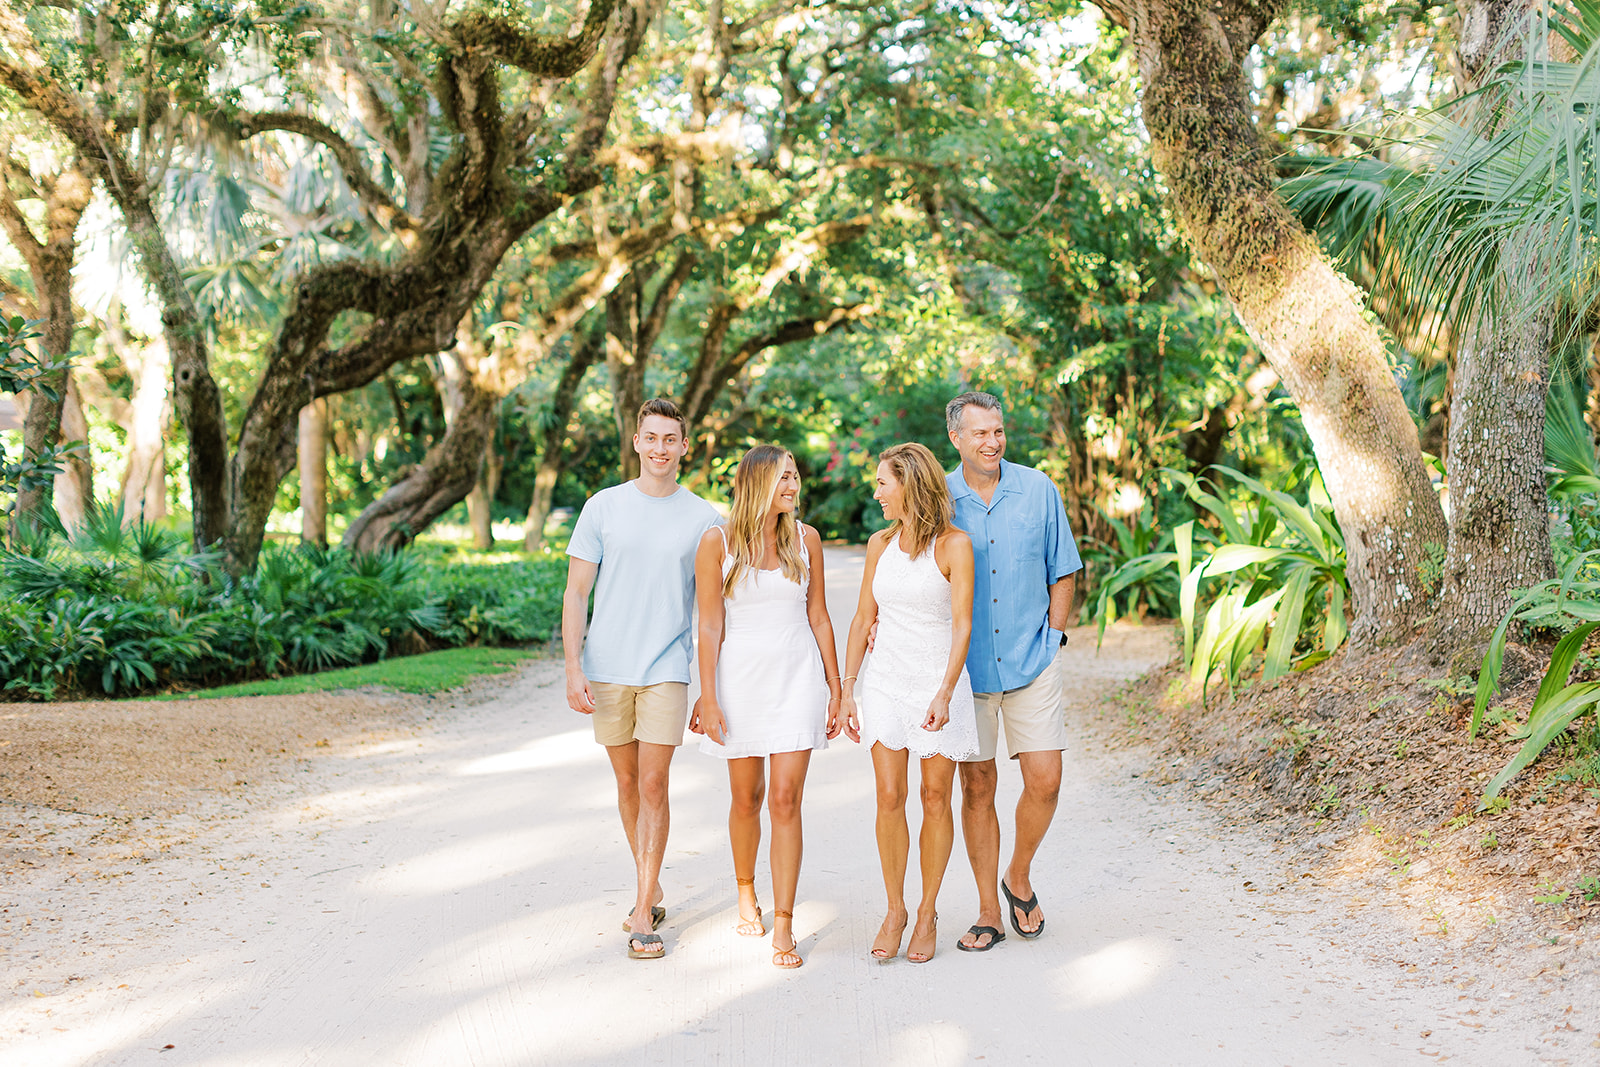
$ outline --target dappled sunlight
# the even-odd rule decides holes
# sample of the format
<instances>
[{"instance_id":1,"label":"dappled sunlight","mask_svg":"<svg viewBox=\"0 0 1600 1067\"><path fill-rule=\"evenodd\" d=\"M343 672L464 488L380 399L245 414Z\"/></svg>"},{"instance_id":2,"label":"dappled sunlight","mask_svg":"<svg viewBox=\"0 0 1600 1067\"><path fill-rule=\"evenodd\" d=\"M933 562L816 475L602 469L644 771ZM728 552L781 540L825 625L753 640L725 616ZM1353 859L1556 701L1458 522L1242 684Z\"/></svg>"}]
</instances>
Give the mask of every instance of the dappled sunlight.
<instances>
[{"instance_id":1,"label":"dappled sunlight","mask_svg":"<svg viewBox=\"0 0 1600 1067\"><path fill-rule=\"evenodd\" d=\"M1148 938L1137 938L1116 942L1098 951L1073 960L1056 973L1056 986L1071 1008L1088 1008L1109 1004L1136 994L1150 986L1170 965L1173 951L1167 943Z\"/></svg>"},{"instance_id":2,"label":"dappled sunlight","mask_svg":"<svg viewBox=\"0 0 1600 1067\"><path fill-rule=\"evenodd\" d=\"M579 766L585 764L602 765L606 763L605 749L595 743L592 731L588 729L579 729L547 737L539 738L516 750L475 759L464 765L457 773L464 776L475 776Z\"/></svg>"},{"instance_id":3,"label":"dappled sunlight","mask_svg":"<svg viewBox=\"0 0 1600 1067\"><path fill-rule=\"evenodd\" d=\"M314 795L295 805L280 808L275 816L278 822L299 822L309 818L370 815L408 803L412 803L438 792L436 787L424 784L405 784L386 787L353 788Z\"/></svg>"},{"instance_id":4,"label":"dappled sunlight","mask_svg":"<svg viewBox=\"0 0 1600 1067\"><path fill-rule=\"evenodd\" d=\"M412 856L360 880L362 889L394 896L450 893L488 882L590 848L594 836L589 828L575 823L561 827L537 826L509 832L487 834Z\"/></svg>"},{"instance_id":5,"label":"dappled sunlight","mask_svg":"<svg viewBox=\"0 0 1600 1067\"><path fill-rule=\"evenodd\" d=\"M120 1014L107 1018L113 1009L107 1003L107 1010L92 1022L75 1021L71 1029L57 1028L47 1042L21 1040L9 1046L6 1056L7 1062L39 1067L78 1067L98 1061L105 1049L130 1043L148 1024L148 1019L136 1014ZM26 1032L37 1010L34 1005L23 1002L0 1009L0 1033L14 1035ZM102 992L94 999L107 999Z\"/></svg>"},{"instance_id":6,"label":"dappled sunlight","mask_svg":"<svg viewBox=\"0 0 1600 1067\"><path fill-rule=\"evenodd\" d=\"M910 1026L899 1032L893 1040L896 1050L887 1063L887 1067L941 1067L968 1062L973 1054L971 1037L964 1029L951 1023L939 1021Z\"/></svg>"}]
</instances>

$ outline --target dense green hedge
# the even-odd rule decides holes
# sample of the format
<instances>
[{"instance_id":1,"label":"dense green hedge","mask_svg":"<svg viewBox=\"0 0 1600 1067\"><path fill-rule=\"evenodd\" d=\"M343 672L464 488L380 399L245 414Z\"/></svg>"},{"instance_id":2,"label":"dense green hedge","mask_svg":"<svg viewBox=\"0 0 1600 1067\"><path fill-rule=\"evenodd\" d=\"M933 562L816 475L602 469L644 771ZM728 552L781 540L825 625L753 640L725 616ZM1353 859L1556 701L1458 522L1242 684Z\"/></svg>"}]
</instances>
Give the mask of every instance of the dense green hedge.
<instances>
[{"instance_id":1,"label":"dense green hedge","mask_svg":"<svg viewBox=\"0 0 1600 1067\"><path fill-rule=\"evenodd\" d=\"M457 645L521 643L548 640L559 625L565 565L559 558L483 564L444 561L417 553L353 555L343 551L268 545L254 574L236 580L221 570L216 557L192 554L182 536L138 523L125 528L111 509L68 539L59 531L38 533L0 556L0 699L56 699L77 694L124 694L170 687L192 688L369 662L389 655Z\"/></svg>"}]
</instances>

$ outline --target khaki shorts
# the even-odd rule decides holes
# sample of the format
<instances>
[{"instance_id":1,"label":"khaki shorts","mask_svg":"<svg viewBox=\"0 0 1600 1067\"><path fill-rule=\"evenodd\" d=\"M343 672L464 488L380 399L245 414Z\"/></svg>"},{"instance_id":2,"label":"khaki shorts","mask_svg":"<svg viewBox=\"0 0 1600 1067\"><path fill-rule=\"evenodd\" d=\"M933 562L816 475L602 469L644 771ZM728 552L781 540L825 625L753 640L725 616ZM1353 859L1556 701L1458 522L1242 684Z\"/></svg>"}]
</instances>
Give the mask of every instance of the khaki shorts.
<instances>
[{"instance_id":1,"label":"khaki shorts","mask_svg":"<svg viewBox=\"0 0 1600 1067\"><path fill-rule=\"evenodd\" d=\"M625 745L635 741L676 747L682 745L688 716L687 683L663 682L645 686L636 686L590 681L590 689L597 708L591 717L596 741L605 746Z\"/></svg>"},{"instance_id":2,"label":"khaki shorts","mask_svg":"<svg viewBox=\"0 0 1600 1067\"><path fill-rule=\"evenodd\" d=\"M1000 721L1003 717L1009 757L1015 759L1024 752L1065 750L1066 744L1063 680L1058 650L1050 664L1027 686L1000 693L975 693L979 751L972 763L996 759Z\"/></svg>"}]
</instances>

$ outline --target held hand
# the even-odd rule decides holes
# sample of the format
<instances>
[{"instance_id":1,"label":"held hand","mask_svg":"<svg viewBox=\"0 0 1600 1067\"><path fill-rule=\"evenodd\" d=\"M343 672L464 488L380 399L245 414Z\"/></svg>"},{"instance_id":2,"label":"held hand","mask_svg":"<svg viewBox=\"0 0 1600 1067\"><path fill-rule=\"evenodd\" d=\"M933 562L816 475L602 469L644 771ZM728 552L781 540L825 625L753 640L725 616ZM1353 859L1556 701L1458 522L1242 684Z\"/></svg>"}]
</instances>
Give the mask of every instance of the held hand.
<instances>
[{"instance_id":1,"label":"held hand","mask_svg":"<svg viewBox=\"0 0 1600 1067\"><path fill-rule=\"evenodd\" d=\"M830 740L835 739L841 731L843 725L840 712L842 696L830 695L827 707L826 718L826 737Z\"/></svg>"},{"instance_id":2,"label":"held hand","mask_svg":"<svg viewBox=\"0 0 1600 1067\"><path fill-rule=\"evenodd\" d=\"M878 631L879 621L875 618L868 630L867 639L867 652L873 651L875 644L876 635Z\"/></svg>"},{"instance_id":3,"label":"held hand","mask_svg":"<svg viewBox=\"0 0 1600 1067\"><path fill-rule=\"evenodd\" d=\"M926 731L935 732L941 730L949 722L949 698L941 695L936 695L929 707L928 713L923 722L921 728Z\"/></svg>"},{"instance_id":4,"label":"held hand","mask_svg":"<svg viewBox=\"0 0 1600 1067\"><path fill-rule=\"evenodd\" d=\"M860 726L858 712L853 695L846 693L842 698L840 711L841 725L842 732L853 742L860 743Z\"/></svg>"},{"instance_id":5,"label":"held hand","mask_svg":"<svg viewBox=\"0 0 1600 1067\"><path fill-rule=\"evenodd\" d=\"M703 734L713 742L720 745L726 744L726 727L722 712L715 700L708 700L703 695L696 705L696 712L699 728L698 732Z\"/></svg>"},{"instance_id":6,"label":"held hand","mask_svg":"<svg viewBox=\"0 0 1600 1067\"><path fill-rule=\"evenodd\" d=\"M690 732L703 735L704 731L700 721L702 704L704 699L703 696L697 699L691 710L688 726Z\"/></svg>"},{"instance_id":7,"label":"held hand","mask_svg":"<svg viewBox=\"0 0 1600 1067\"><path fill-rule=\"evenodd\" d=\"M569 671L567 675L567 703L572 710L585 714L593 714L597 708L587 678L580 672Z\"/></svg>"}]
</instances>

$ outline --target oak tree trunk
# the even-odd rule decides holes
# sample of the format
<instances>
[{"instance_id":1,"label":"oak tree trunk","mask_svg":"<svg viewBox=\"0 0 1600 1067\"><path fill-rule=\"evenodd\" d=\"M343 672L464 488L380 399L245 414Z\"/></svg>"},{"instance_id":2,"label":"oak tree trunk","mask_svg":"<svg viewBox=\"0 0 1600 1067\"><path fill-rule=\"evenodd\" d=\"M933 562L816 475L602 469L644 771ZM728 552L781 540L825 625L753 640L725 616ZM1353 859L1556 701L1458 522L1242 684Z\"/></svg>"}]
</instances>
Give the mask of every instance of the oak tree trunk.
<instances>
[{"instance_id":1,"label":"oak tree trunk","mask_svg":"<svg viewBox=\"0 0 1600 1067\"><path fill-rule=\"evenodd\" d=\"M403 546L455 504L464 499L477 482L485 451L498 419L499 395L478 386L469 375L464 378L460 387L461 401L443 438L429 450L421 462L409 474L362 511L346 532L342 542L346 548L362 552Z\"/></svg>"},{"instance_id":2,"label":"oak tree trunk","mask_svg":"<svg viewBox=\"0 0 1600 1067\"><path fill-rule=\"evenodd\" d=\"M74 375L69 373L61 406L60 437L63 443L83 442L86 446L64 456L54 485L55 509L63 524L69 530L79 528L94 507L93 468L86 444L89 431L80 393Z\"/></svg>"},{"instance_id":3,"label":"oak tree trunk","mask_svg":"<svg viewBox=\"0 0 1600 1067\"><path fill-rule=\"evenodd\" d=\"M487 551L494 547L494 539L492 525L492 503L499 484L503 461L495 445L495 428L491 426L491 432L485 443L485 453L479 476L473 487L466 496L468 522L474 548Z\"/></svg>"},{"instance_id":4,"label":"oak tree trunk","mask_svg":"<svg viewBox=\"0 0 1600 1067\"><path fill-rule=\"evenodd\" d=\"M620 477L623 482L638 478L640 471L639 457L631 446L638 412L644 401L644 388L649 349L640 347L639 329L641 316L642 290L641 280L636 272L631 272L605 299L606 336L605 341L606 360L610 379L614 418L618 432Z\"/></svg>"},{"instance_id":5,"label":"oak tree trunk","mask_svg":"<svg viewBox=\"0 0 1600 1067\"><path fill-rule=\"evenodd\" d=\"M1143 113L1154 160L1170 191L1170 202L1198 255L1217 275L1246 328L1298 405L1345 537L1353 605L1352 646L1359 651L1408 639L1430 605L1430 553L1435 560L1448 539L1443 514L1426 472L1416 431L1389 366L1384 336L1363 314L1359 292L1335 268L1278 195L1270 148L1254 124L1245 62L1254 43L1282 6L1278 0L1110 0L1103 6L1130 25L1143 80Z\"/></svg>"}]
</instances>

